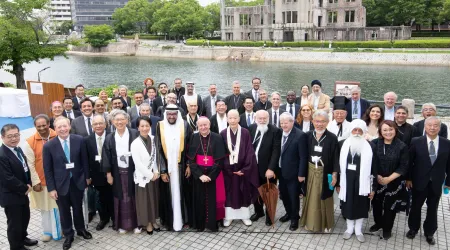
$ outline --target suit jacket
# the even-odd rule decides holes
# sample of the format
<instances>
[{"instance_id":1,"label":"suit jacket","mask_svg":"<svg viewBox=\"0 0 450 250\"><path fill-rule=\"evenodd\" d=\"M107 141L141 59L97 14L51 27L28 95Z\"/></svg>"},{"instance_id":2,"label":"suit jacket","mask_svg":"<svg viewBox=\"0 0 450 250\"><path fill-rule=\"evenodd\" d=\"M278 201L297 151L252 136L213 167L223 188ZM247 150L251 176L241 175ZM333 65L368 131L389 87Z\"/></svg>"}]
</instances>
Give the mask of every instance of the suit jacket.
<instances>
[{"instance_id":1,"label":"suit jacket","mask_svg":"<svg viewBox=\"0 0 450 250\"><path fill-rule=\"evenodd\" d=\"M270 110L267 110L269 114L269 124L273 124L272 119L272 109L268 109ZM278 119L277 123L279 124L279 118L281 114L285 112L285 110L280 108L279 107L278 114Z\"/></svg>"},{"instance_id":2,"label":"suit jacket","mask_svg":"<svg viewBox=\"0 0 450 250\"><path fill-rule=\"evenodd\" d=\"M445 179L445 186L450 186L450 141L447 139L439 136L439 145L437 154L437 158L433 165L431 163L426 136L420 136L412 139L409 151L409 180L412 180L413 188L422 192L426 187L431 178L432 182L432 188L436 194L440 194L442 190L442 185Z\"/></svg>"},{"instance_id":3,"label":"suit jacket","mask_svg":"<svg viewBox=\"0 0 450 250\"><path fill-rule=\"evenodd\" d=\"M202 114L203 110L203 104L201 96L198 93L197 95L197 104L198 108L197 113L199 116ZM184 96L183 95L180 99L180 102L179 107L181 107L184 111L187 115L188 114L188 110L186 101Z\"/></svg>"},{"instance_id":4,"label":"suit jacket","mask_svg":"<svg viewBox=\"0 0 450 250\"><path fill-rule=\"evenodd\" d=\"M244 94L239 94L239 98L237 101L236 105L235 107L234 98L234 94L231 94L225 98L225 102L227 106L227 112L232 109L237 109L240 115L241 114L245 112L245 110L243 106L244 98L247 96Z\"/></svg>"},{"instance_id":5,"label":"suit jacket","mask_svg":"<svg viewBox=\"0 0 450 250\"><path fill-rule=\"evenodd\" d=\"M207 117L210 118L211 118L212 114L211 103L211 95L209 95L203 99L203 110L202 115ZM223 97L219 95L216 95L216 101L219 100L223 99Z\"/></svg>"},{"instance_id":6,"label":"suit jacket","mask_svg":"<svg viewBox=\"0 0 450 250\"><path fill-rule=\"evenodd\" d=\"M360 98L360 104L361 108L360 112L361 116L359 119L363 119L362 118L367 109L368 108L370 107L370 103L367 100ZM346 104L346 108L347 114L346 120L350 122L353 120L352 117L352 104L353 100L352 99L348 99L351 100Z\"/></svg>"},{"instance_id":7,"label":"suit jacket","mask_svg":"<svg viewBox=\"0 0 450 250\"><path fill-rule=\"evenodd\" d=\"M270 124L268 126L268 130L263 136L257 156L258 160L258 166L259 174L260 178L265 179L265 172L269 169L275 172L278 177L278 170L279 160L281 149L281 140L282 134L281 130ZM249 127L249 131L253 142L257 131L257 124L253 124ZM258 133L258 138L260 135Z\"/></svg>"},{"instance_id":8,"label":"suit jacket","mask_svg":"<svg viewBox=\"0 0 450 250\"><path fill-rule=\"evenodd\" d=\"M92 185L97 186L105 186L109 185L106 178L106 174L102 171L101 162L95 160L95 157L100 154L99 153L97 147L97 142L95 133L92 133L91 135L84 137L86 149L88 161L90 177L92 180ZM106 130L104 133L106 133L105 139L108 134Z\"/></svg>"},{"instance_id":9,"label":"suit jacket","mask_svg":"<svg viewBox=\"0 0 450 250\"><path fill-rule=\"evenodd\" d=\"M293 179L297 179L297 177L306 177L308 164L308 149L307 138L306 134L297 128L293 127L283 148L280 154L280 166L282 174L281 175L284 179L288 180ZM280 140L282 140L282 132L280 132Z\"/></svg>"},{"instance_id":10,"label":"suit jacket","mask_svg":"<svg viewBox=\"0 0 450 250\"><path fill-rule=\"evenodd\" d=\"M3 144L0 148L0 206L4 207L11 205L18 205L27 204L29 200L27 195L25 195L28 189L28 185L32 185L28 169L28 175L25 171L22 163L17 157L7 146ZM23 157L26 164L26 158L23 153Z\"/></svg>"},{"instance_id":11,"label":"suit jacket","mask_svg":"<svg viewBox=\"0 0 450 250\"><path fill-rule=\"evenodd\" d=\"M74 119L71 124L71 132L72 134L76 134L81 136L84 137L89 135L88 130L85 123L84 118L84 116L80 116L80 117ZM92 120L93 116L91 116L91 126L92 124Z\"/></svg>"},{"instance_id":12,"label":"suit jacket","mask_svg":"<svg viewBox=\"0 0 450 250\"><path fill-rule=\"evenodd\" d=\"M255 111L262 110L266 110L266 111L272 108L272 103L269 101L267 101L264 105L259 99L259 101L255 103L254 108Z\"/></svg>"},{"instance_id":13,"label":"suit jacket","mask_svg":"<svg viewBox=\"0 0 450 250\"><path fill-rule=\"evenodd\" d=\"M252 93L253 89L253 88L243 94L247 95L245 96L252 97L256 103L256 101L257 101L253 95L253 91Z\"/></svg>"},{"instance_id":14,"label":"suit jacket","mask_svg":"<svg viewBox=\"0 0 450 250\"><path fill-rule=\"evenodd\" d=\"M133 107L127 110L127 112L130 117L130 121L136 119L138 116L139 118L139 110L138 112L137 108L135 104Z\"/></svg>"},{"instance_id":15,"label":"suit jacket","mask_svg":"<svg viewBox=\"0 0 450 250\"><path fill-rule=\"evenodd\" d=\"M58 195L68 195L71 179L74 181L78 189L82 191L87 187L86 179L90 179L88 160L85 143L82 136L71 134L70 137L70 162L75 164L73 169L66 169L66 165L68 162L65 156L64 150L58 137L56 137L45 144L43 152L44 170L48 192L55 190L57 191ZM73 177L69 177L71 173Z\"/></svg>"},{"instance_id":16,"label":"suit jacket","mask_svg":"<svg viewBox=\"0 0 450 250\"><path fill-rule=\"evenodd\" d=\"M293 107L294 109L294 119L295 119L300 109L300 105L294 103ZM290 104L288 107L288 104L283 104L285 105L282 105L279 107L287 112L289 112L290 106Z\"/></svg>"},{"instance_id":17,"label":"suit jacket","mask_svg":"<svg viewBox=\"0 0 450 250\"><path fill-rule=\"evenodd\" d=\"M419 137L424 135L424 130L425 120L420 120L422 121L415 122L413 125L415 128L414 132L413 137ZM448 129L446 125L447 124L441 123L440 132L439 131L439 136L447 139L448 137Z\"/></svg>"},{"instance_id":18,"label":"suit jacket","mask_svg":"<svg viewBox=\"0 0 450 250\"><path fill-rule=\"evenodd\" d=\"M179 106L181 98L184 94L185 96L185 87L181 87L179 92L176 91L175 88L171 88L168 93L175 93L177 96L177 103Z\"/></svg>"},{"instance_id":19,"label":"suit jacket","mask_svg":"<svg viewBox=\"0 0 450 250\"><path fill-rule=\"evenodd\" d=\"M80 107L77 96L75 96L72 98L73 104L73 110L75 110L80 111Z\"/></svg>"},{"instance_id":20,"label":"suit jacket","mask_svg":"<svg viewBox=\"0 0 450 250\"><path fill-rule=\"evenodd\" d=\"M127 96L126 99L126 100L122 97L120 97L123 104L124 110L127 110L126 107L131 107L131 101L132 103L131 98L132 97Z\"/></svg>"},{"instance_id":21,"label":"suit jacket","mask_svg":"<svg viewBox=\"0 0 450 250\"><path fill-rule=\"evenodd\" d=\"M329 112L330 108L330 97L327 95L323 93L322 92L319 98L318 108L316 109L321 109L327 112ZM308 101L311 106L314 107L314 93L313 93L308 96Z\"/></svg>"},{"instance_id":22,"label":"suit jacket","mask_svg":"<svg viewBox=\"0 0 450 250\"><path fill-rule=\"evenodd\" d=\"M156 127L158 122L161 121L161 118L156 116L150 115L150 119L152 123L151 127L151 131L152 135L155 135L156 133ZM137 121L138 117L131 121L131 128L137 130Z\"/></svg>"},{"instance_id":23,"label":"suit jacket","mask_svg":"<svg viewBox=\"0 0 450 250\"><path fill-rule=\"evenodd\" d=\"M73 109L72 111L74 115L74 118L76 118L83 115L82 114L80 111ZM62 114L64 117L68 118L68 116L66 112L66 110L64 110Z\"/></svg>"},{"instance_id":24,"label":"suit jacket","mask_svg":"<svg viewBox=\"0 0 450 250\"><path fill-rule=\"evenodd\" d=\"M157 97L153 100L152 109L155 114L156 114L157 111L159 107L164 106L163 103L162 97L160 96Z\"/></svg>"},{"instance_id":25,"label":"suit jacket","mask_svg":"<svg viewBox=\"0 0 450 250\"><path fill-rule=\"evenodd\" d=\"M217 114L213 115L210 119L210 124L211 122L210 129L211 131L216 133L218 134L222 131L219 131L219 128L217 120ZM228 128L228 124L227 122L227 126Z\"/></svg>"},{"instance_id":26,"label":"suit jacket","mask_svg":"<svg viewBox=\"0 0 450 250\"><path fill-rule=\"evenodd\" d=\"M247 115L244 111L244 113L240 115L240 118L239 125L244 128L248 129L250 127L247 124ZM253 113L253 118L252 116L253 122L252 124L249 125L251 125L255 123L255 113Z\"/></svg>"}]
</instances>

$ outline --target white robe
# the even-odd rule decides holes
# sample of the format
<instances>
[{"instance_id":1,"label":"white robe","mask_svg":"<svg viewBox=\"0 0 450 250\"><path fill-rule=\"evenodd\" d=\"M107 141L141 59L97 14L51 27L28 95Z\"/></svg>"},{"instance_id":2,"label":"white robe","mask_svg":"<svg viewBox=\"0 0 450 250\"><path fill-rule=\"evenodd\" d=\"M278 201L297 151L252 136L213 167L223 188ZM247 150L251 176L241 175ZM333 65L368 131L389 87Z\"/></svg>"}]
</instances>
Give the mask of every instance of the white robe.
<instances>
[{"instance_id":1,"label":"white robe","mask_svg":"<svg viewBox=\"0 0 450 250\"><path fill-rule=\"evenodd\" d=\"M338 136L338 141L344 140L348 138L350 136L351 132L351 126L349 121L345 120L344 121L341 126L342 126L342 135L340 136ZM339 131L339 127L335 119L328 124L327 130L336 135L336 137Z\"/></svg>"}]
</instances>

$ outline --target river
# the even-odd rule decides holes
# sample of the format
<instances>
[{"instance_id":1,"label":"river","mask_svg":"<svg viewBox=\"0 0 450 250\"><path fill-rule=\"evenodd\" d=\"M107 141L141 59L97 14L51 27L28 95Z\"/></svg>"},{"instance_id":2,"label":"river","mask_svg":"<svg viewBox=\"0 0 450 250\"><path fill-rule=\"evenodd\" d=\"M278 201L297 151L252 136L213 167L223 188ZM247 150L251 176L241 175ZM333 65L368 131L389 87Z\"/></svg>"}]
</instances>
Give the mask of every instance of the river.
<instances>
[{"instance_id":1,"label":"river","mask_svg":"<svg viewBox=\"0 0 450 250\"><path fill-rule=\"evenodd\" d=\"M262 78L262 87L270 92L277 90L285 95L288 90L299 90L302 85L308 84L315 79L319 79L322 83L325 94L333 95L335 81L339 80L354 81L361 81L362 97L371 100L382 100L384 92L391 91L397 92L400 100L404 98L416 99L416 103L432 102L441 105L450 105L450 80L448 67L440 67L377 65L316 64L287 63L265 62L241 62L201 60L159 59L144 57L97 57L69 56L69 58L57 57L54 61L44 60L40 63L33 63L26 66L25 79L30 80L37 80L37 72L46 67L51 67L40 74L42 81L62 83L66 86L74 86L78 84L84 84L87 88L107 86L109 84L124 84L134 89L141 88L143 80L147 77L151 77L157 82L166 82L172 85L174 78L179 77L186 81L195 81L197 93L206 94L209 84L213 83L217 84L219 95L227 95L231 93L231 82L239 79L244 90L250 89L252 77L256 76ZM4 71L0 71L0 81L16 83L14 76Z\"/></svg>"}]
</instances>

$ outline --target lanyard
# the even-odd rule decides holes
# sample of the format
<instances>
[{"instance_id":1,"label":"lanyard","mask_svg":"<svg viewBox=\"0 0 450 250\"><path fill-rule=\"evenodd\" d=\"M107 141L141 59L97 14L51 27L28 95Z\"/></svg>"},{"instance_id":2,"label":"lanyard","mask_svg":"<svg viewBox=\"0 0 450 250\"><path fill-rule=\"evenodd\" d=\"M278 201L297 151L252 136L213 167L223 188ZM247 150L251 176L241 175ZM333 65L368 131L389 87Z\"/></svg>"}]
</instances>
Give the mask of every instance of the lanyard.
<instances>
[{"instance_id":1,"label":"lanyard","mask_svg":"<svg viewBox=\"0 0 450 250\"><path fill-rule=\"evenodd\" d=\"M319 147L320 145L320 144L326 137L326 135L322 137L320 141L319 140L318 141L316 137L316 133L314 130L313 135L318 144Z\"/></svg>"}]
</instances>

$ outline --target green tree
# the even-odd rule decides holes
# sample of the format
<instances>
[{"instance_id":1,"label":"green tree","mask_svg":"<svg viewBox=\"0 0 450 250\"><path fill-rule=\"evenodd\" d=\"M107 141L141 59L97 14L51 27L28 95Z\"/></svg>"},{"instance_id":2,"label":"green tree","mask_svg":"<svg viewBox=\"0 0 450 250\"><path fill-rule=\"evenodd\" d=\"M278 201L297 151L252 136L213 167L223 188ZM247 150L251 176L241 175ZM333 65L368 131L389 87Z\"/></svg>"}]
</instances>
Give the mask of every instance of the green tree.
<instances>
[{"instance_id":1,"label":"green tree","mask_svg":"<svg viewBox=\"0 0 450 250\"><path fill-rule=\"evenodd\" d=\"M379 26L402 25L410 25L413 21L421 23L424 17L425 2L430 0L413 0L415 1L407 0L363 0L363 4L366 8L367 18L367 26Z\"/></svg>"},{"instance_id":2,"label":"green tree","mask_svg":"<svg viewBox=\"0 0 450 250\"><path fill-rule=\"evenodd\" d=\"M4 69L8 72L15 75L17 88L22 89L26 89L24 74L25 69L23 65L32 62L38 62L44 58L52 59L56 56L63 55L67 48L61 46L57 46L49 44L49 39L51 35L46 33L43 29L46 18L35 14L40 11L41 13L46 10L48 0L14 0L10 1L2 0L0 2L0 68Z\"/></svg>"},{"instance_id":3,"label":"green tree","mask_svg":"<svg viewBox=\"0 0 450 250\"><path fill-rule=\"evenodd\" d=\"M249 6L253 6L264 5L264 0L253 0L249 1L243 0L225 0L225 5L228 7L238 7Z\"/></svg>"},{"instance_id":4,"label":"green tree","mask_svg":"<svg viewBox=\"0 0 450 250\"><path fill-rule=\"evenodd\" d=\"M450 0L445 0L444 5L443 3L443 7L440 13L439 12L439 16L442 20L446 20L449 21L450 19Z\"/></svg>"},{"instance_id":5,"label":"green tree","mask_svg":"<svg viewBox=\"0 0 450 250\"><path fill-rule=\"evenodd\" d=\"M150 4L148 0L131 0L122 8L116 9L112 16L114 29L117 33L122 34L133 32L137 32L141 33L148 30L148 25L150 25L151 17L152 13L151 12Z\"/></svg>"},{"instance_id":6,"label":"green tree","mask_svg":"<svg viewBox=\"0 0 450 250\"><path fill-rule=\"evenodd\" d=\"M62 22L56 27L56 30L57 34L64 35L68 35L71 31L75 30L73 28L73 22L70 20L71 21L67 20Z\"/></svg>"},{"instance_id":7,"label":"green tree","mask_svg":"<svg viewBox=\"0 0 450 250\"><path fill-rule=\"evenodd\" d=\"M86 38L86 42L90 44L91 46L96 47L101 47L106 46L108 45L110 40L114 38L114 33L112 28L108 25L104 24L105 25L88 25L84 26L84 33Z\"/></svg>"},{"instance_id":8,"label":"green tree","mask_svg":"<svg viewBox=\"0 0 450 250\"><path fill-rule=\"evenodd\" d=\"M221 30L220 29L220 23L221 19L220 14L220 4L218 3L211 3L205 7L206 15L205 19L206 27L206 31L210 32L211 34L215 31Z\"/></svg>"}]
</instances>

